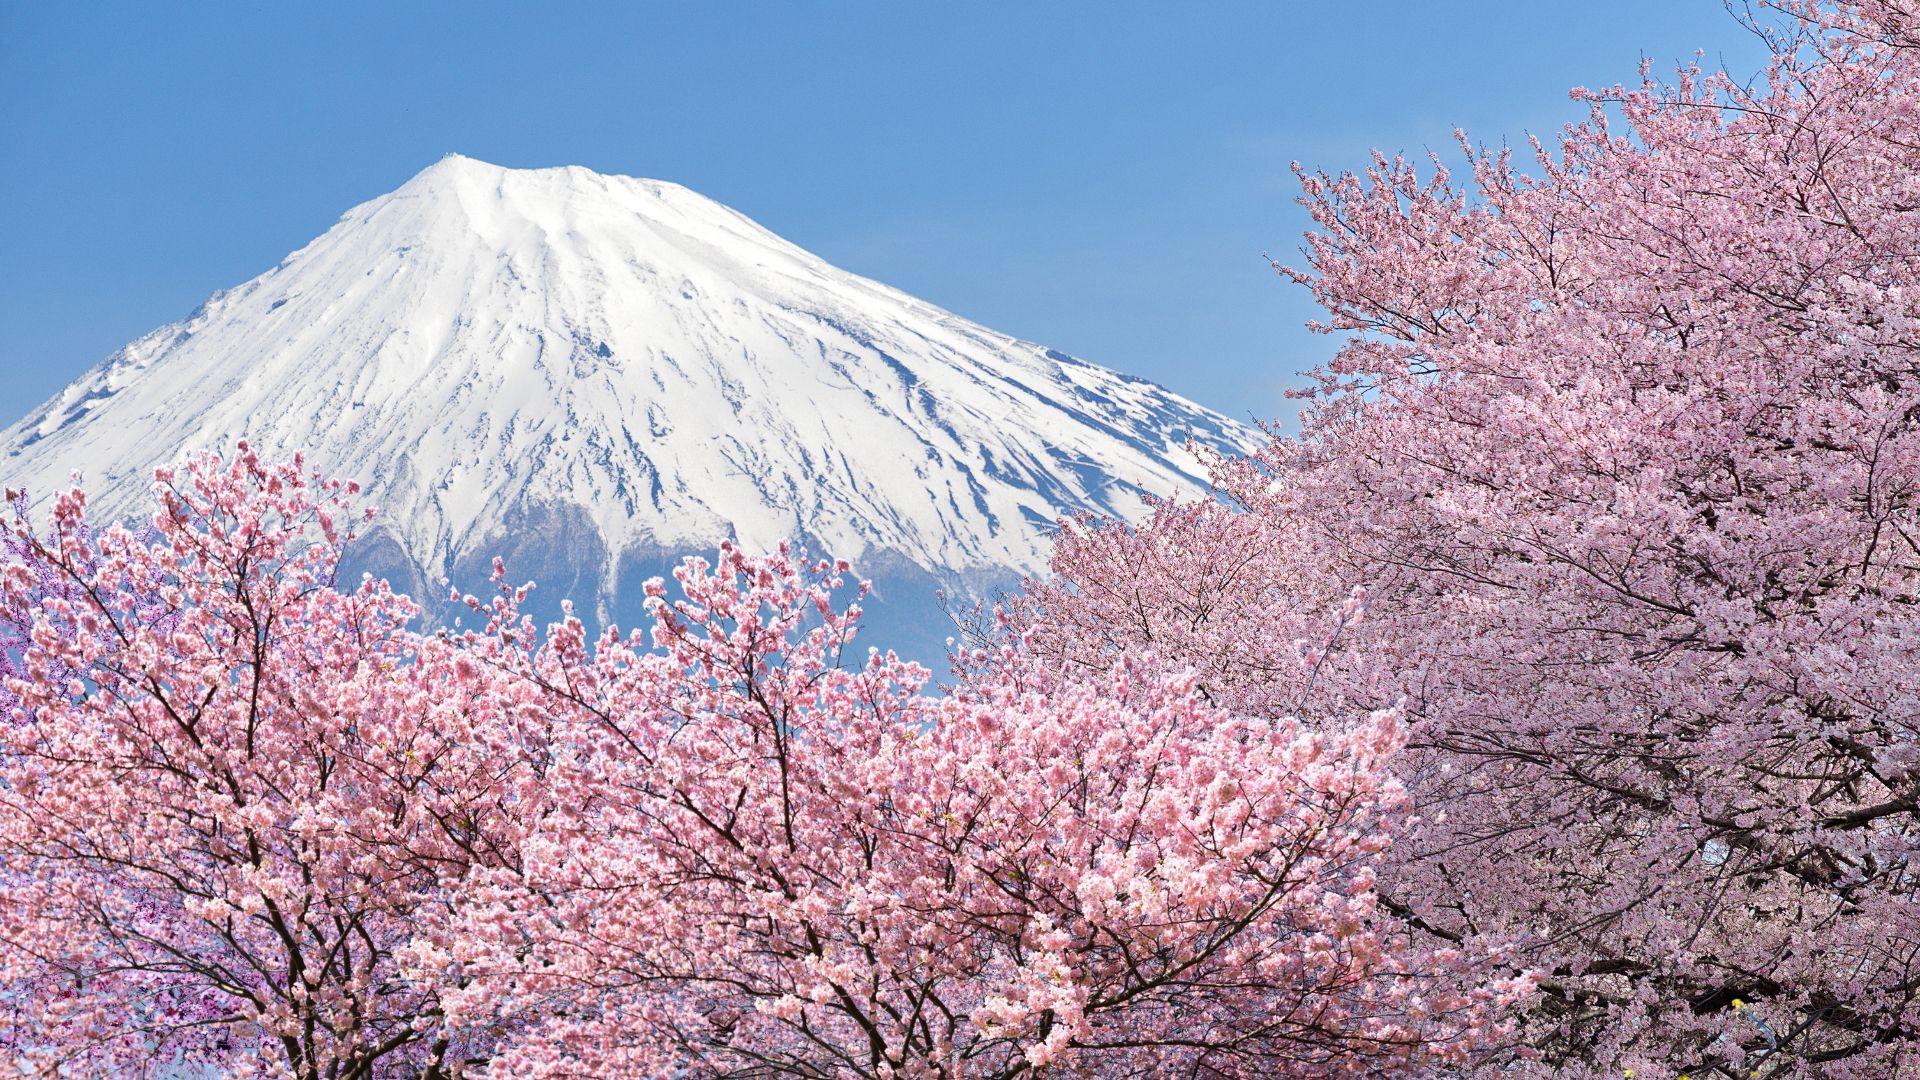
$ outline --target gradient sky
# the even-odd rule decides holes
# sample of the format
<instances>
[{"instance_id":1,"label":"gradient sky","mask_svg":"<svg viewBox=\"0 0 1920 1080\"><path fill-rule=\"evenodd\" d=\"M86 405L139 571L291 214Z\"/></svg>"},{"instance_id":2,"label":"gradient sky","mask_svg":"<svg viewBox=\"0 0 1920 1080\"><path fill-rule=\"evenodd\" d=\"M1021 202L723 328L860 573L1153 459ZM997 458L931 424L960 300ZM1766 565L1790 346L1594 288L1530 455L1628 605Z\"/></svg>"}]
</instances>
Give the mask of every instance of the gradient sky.
<instances>
[{"instance_id":1,"label":"gradient sky","mask_svg":"<svg viewBox=\"0 0 1920 1080\"><path fill-rule=\"evenodd\" d=\"M678 181L730 205L821 256L998 329L1156 380L1237 417L1292 415L1282 393L1333 344L1300 328L1314 312L1303 291L1278 281L1259 256L1293 254L1305 224L1287 162L1334 170L1364 165L1368 150L1447 150L1456 124L1482 142L1518 141L1578 117L1567 87L1631 81L1643 55L1665 70L1697 48L1740 75L1756 71L1763 52L1716 0L1454 0L1223 3L1023 2L588 3L64 4L0 0L0 425L10 422L129 339L186 314L211 292L250 279L328 227L347 207L391 189L450 150L508 166L571 165Z\"/></svg>"}]
</instances>

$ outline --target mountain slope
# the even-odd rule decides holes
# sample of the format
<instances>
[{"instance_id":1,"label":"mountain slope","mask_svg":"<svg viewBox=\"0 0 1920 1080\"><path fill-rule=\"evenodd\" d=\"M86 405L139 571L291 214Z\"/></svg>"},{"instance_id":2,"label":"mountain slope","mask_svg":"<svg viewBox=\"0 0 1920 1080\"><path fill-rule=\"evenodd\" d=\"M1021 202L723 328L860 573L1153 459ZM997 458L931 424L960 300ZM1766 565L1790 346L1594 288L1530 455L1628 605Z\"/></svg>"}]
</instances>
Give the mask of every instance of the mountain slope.
<instances>
[{"instance_id":1,"label":"mountain slope","mask_svg":"<svg viewBox=\"0 0 1920 1080\"><path fill-rule=\"evenodd\" d=\"M1153 385L1005 336L825 263L723 206L676 185L568 169L510 170L451 155L391 193L353 208L329 231L256 279L215 295L187 319L139 338L0 436L0 477L42 495L82 469L105 515L139 510L153 465L243 436L271 452L304 447L317 467L360 479L383 514L366 558L415 584L487 559L502 545L564 589L605 604L632 575L730 534L752 547L790 535L874 569L979 593L982 583L1043 566L1047 524L1074 509L1136 515L1139 492L1194 490L1203 472L1184 440L1233 449L1248 444L1247 429Z\"/></svg>"}]
</instances>

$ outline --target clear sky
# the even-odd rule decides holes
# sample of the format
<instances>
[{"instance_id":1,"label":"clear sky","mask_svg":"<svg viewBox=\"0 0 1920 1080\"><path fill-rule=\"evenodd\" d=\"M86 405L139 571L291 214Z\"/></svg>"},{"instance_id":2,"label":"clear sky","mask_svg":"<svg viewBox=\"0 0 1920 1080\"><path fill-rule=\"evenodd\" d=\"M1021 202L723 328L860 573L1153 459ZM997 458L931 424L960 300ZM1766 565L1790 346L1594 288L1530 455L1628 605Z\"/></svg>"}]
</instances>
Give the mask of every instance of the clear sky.
<instances>
[{"instance_id":1,"label":"clear sky","mask_svg":"<svg viewBox=\"0 0 1920 1080\"><path fill-rule=\"evenodd\" d=\"M450 150L508 166L571 165L678 181L730 205L821 256L1001 330L1150 378L1239 417L1292 415L1281 393L1332 347L1300 327L1314 312L1303 292L1276 279L1259 255L1295 253L1303 227L1288 160L1334 170L1364 165L1368 150L1447 150L1456 124L1482 142L1516 141L1579 116L1566 88L1630 81L1643 54L1667 69L1697 48L1742 74L1757 70L1761 50L1715 0L1268 0L1259 3L933 2L486 3L421 0L311 4L0 3L0 424L10 422L125 342L270 267L356 203L391 189Z\"/></svg>"}]
</instances>

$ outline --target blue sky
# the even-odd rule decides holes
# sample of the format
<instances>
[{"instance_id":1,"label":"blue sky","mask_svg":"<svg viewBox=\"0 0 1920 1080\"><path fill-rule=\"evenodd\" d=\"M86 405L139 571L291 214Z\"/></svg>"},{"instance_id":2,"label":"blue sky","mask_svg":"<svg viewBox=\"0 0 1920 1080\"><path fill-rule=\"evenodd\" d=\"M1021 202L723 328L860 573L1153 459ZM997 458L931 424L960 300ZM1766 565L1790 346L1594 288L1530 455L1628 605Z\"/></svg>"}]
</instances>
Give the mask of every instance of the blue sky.
<instances>
[{"instance_id":1,"label":"blue sky","mask_svg":"<svg viewBox=\"0 0 1920 1080\"><path fill-rule=\"evenodd\" d=\"M1303 292L1274 278L1259 254L1291 255L1305 226L1288 160L1335 170L1363 165L1369 150L1446 150L1456 124L1482 142L1516 141L1578 117L1566 88L1631 80L1643 54L1667 69L1699 47L1740 74L1756 70L1762 53L1716 0L1173 3L604 3L56 4L0 0L0 385L0 424L10 422L130 338L191 311L209 292L250 279L329 226L348 206L391 189L450 150L511 166L571 165L677 181L727 203L822 256L996 328L1150 378L1238 417L1291 415L1282 393L1333 346L1300 327L1314 312Z\"/></svg>"}]
</instances>

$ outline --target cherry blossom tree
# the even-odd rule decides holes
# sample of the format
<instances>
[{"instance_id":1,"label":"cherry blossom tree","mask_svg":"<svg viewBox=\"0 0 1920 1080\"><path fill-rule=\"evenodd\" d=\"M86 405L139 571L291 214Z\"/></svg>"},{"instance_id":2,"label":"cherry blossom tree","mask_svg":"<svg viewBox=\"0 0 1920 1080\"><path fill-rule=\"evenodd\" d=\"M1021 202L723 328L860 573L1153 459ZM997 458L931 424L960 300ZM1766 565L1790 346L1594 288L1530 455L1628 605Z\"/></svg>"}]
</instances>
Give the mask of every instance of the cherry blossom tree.
<instances>
[{"instance_id":1,"label":"cherry blossom tree","mask_svg":"<svg viewBox=\"0 0 1920 1080\"><path fill-rule=\"evenodd\" d=\"M1223 706L1259 713L1405 702L1411 747L1401 771L1424 823L1382 870L1382 900L1434 943L1478 953L1505 946L1548 971L1526 1029L1542 1072L1853 1077L1903 1076L1920 1062L1920 905L1915 892L1920 765L1920 515L1920 15L1908 0L1788 4L1750 25L1773 43L1774 60L1752 84L1692 67L1667 80L1575 94L1592 112L1533 153L1530 175L1508 153L1464 145L1470 175L1381 156L1361 175L1300 174L1315 223L1302 268L1282 272L1313 290L1345 344L1319 377L1299 435L1217 469L1220 507L1165 507L1139 530L1083 523L1061 543L1057 575L1008 609L1012 624L1061 661L1096 670L1153 646ZM1373 609L1327 658L1309 618L1364 583Z\"/></svg>"},{"instance_id":2,"label":"cherry blossom tree","mask_svg":"<svg viewBox=\"0 0 1920 1080\"><path fill-rule=\"evenodd\" d=\"M1402 742L1395 713L1316 728L1219 712L1196 699L1189 679L1149 676L1122 662L1095 683L1072 680L1011 650L964 696L923 695L924 670L877 651L853 667L839 665L859 611L834 605L846 565L814 564L787 550L756 559L724 546L717 566L694 560L677 573L683 600L654 582L654 646L609 634L590 646L575 619L535 652L511 594L495 600L468 647L565 702L567 756L551 772L553 813L529 842L521 875L495 874L498 896L434 962L472 972L475 1010L506 998L552 1019L494 1062L501 1075L1009 1076L1034 1074L1260 1076L1443 1075L1493 1034L1485 1012L1526 989L1523 981L1450 992L1455 957L1422 953L1417 969L1395 923L1379 917L1370 866L1405 823L1401 794L1382 766Z\"/></svg>"},{"instance_id":3,"label":"cherry blossom tree","mask_svg":"<svg viewBox=\"0 0 1920 1080\"><path fill-rule=\"evenodd\" d=\"M536 745L540 714L447 645L405 631L414 606L372 582L347 595L330 587L339 544L349 536L351 487L311 481L300 464L264 464L243 443L229 465L208 454L160 474L152 532L88 528L82 490L58 497L46 537L15 520L0 589L10 624L32 629L12 654L15 715L0 731L0 1038L0 1057L31 1075L192 1075L198 1070L304 1078L456 1074L491 1038L450 1023L438 999L458 978L419 978L404 969L409 949L443 925L469 868L509 864L517 856L509 823L540 798L520 747Z\"/></svg>"},{"instance_id":4,"label":"cherry blossom tree","mask_svg":"<svg viewBox=\"0 0 1920 1080\"><path fill-rule=\"evenodd\" d=\"M927 695L924 670L885 653L842 666L860 610L833 603L847 567L723 548L718 566L690 560L674 601L654 582L652 640L610 630L591 643L577 618L543 630L519 613L524 587L472 605L482 628L413 632L414 605L375 581L342 593L331 580L356 512L350 487L262 460L243 444L228 463L210 454L158 474L153 532L89 528L81 489L56 499L48 535L16 519L0 589L11 624L32 628L10 659L17 706L0 742L0 1045L11 1065L39 1075L255 1075L299 1078L624 1075L983 1076L1001 1075L1424 1076L1456 1068L1497 1032L1485 1016L1528 988L1524 980L1459 991L1459 956L1413 949L1398 922L1381 918L1372 865L1407 824L1403 794L1384 766L1404 740L1396 712L1317 726L1218 711L1196 697L1192 681L1124 663L1089 682L1009 646L962 695Z\"/></svg>"}]
</instances>

